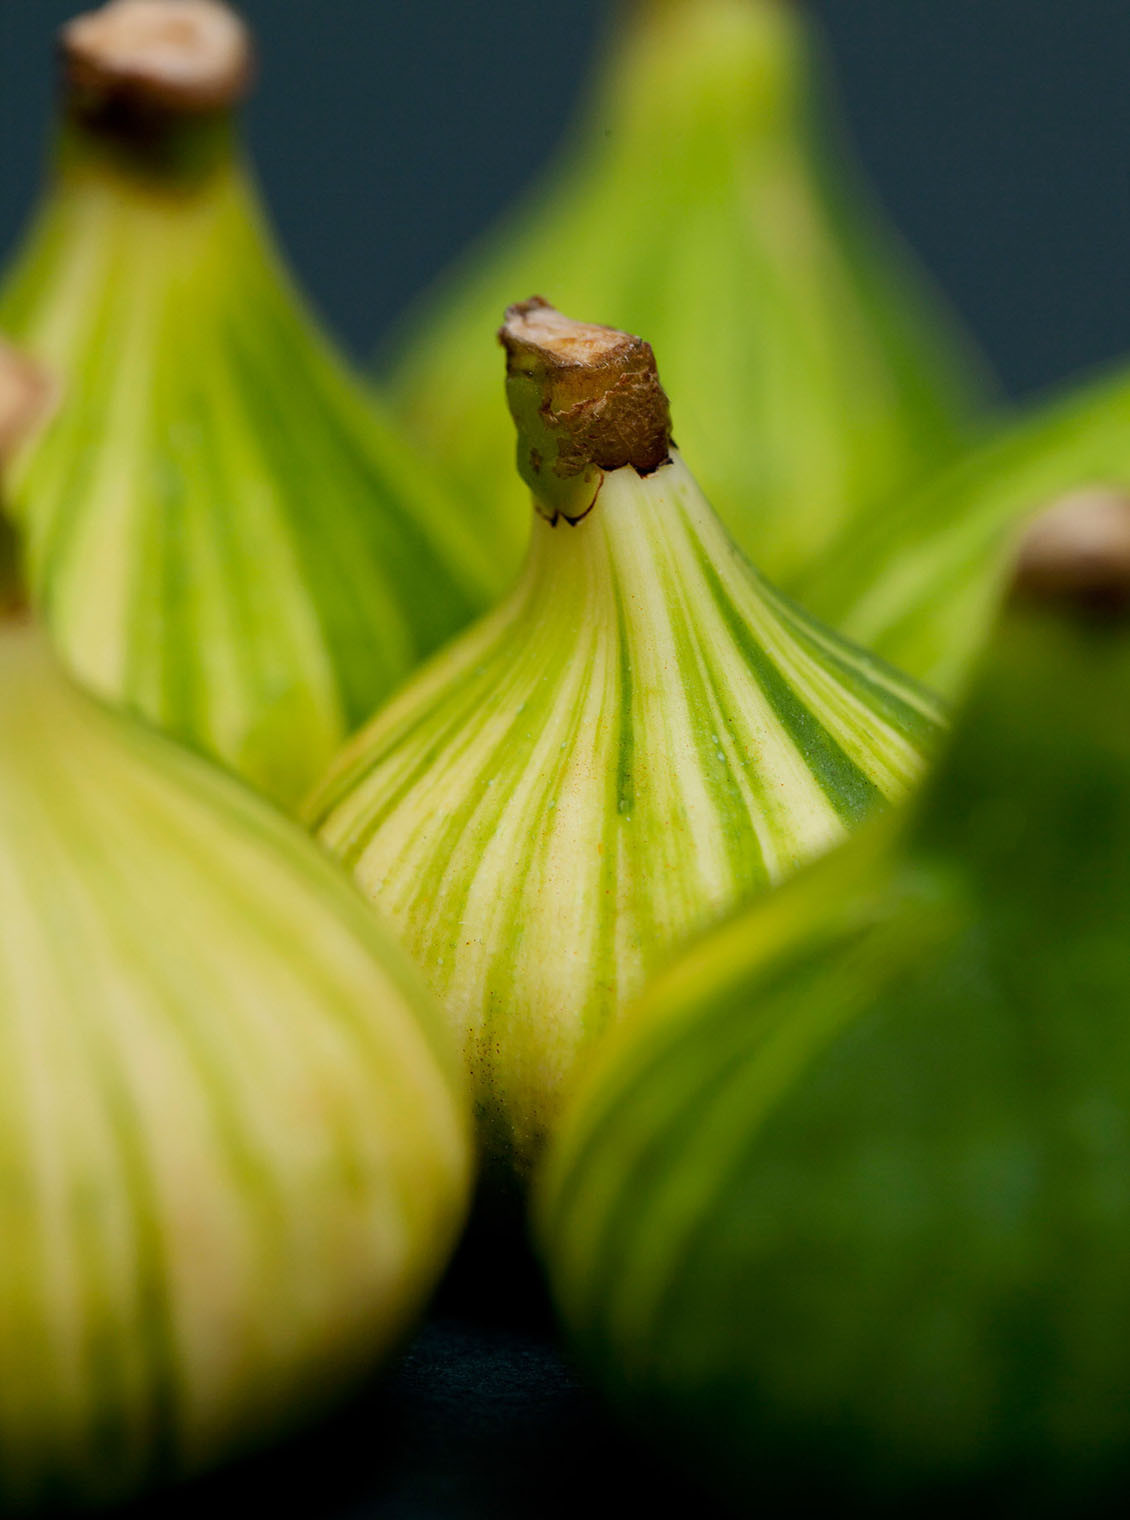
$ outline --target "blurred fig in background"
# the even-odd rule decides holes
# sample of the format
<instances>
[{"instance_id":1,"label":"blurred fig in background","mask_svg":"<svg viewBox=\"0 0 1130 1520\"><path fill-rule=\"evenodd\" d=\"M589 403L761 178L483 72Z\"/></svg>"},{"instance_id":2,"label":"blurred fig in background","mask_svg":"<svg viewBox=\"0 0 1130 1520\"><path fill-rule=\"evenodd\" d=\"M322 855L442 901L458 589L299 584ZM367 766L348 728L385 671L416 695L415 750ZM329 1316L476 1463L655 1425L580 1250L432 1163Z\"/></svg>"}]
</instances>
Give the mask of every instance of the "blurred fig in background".
<instances>
[{"instance_id":1,"label":"blurred fig in background","mask_svg":"<svg viewBox=\"0 0 1130 1520\"><path fill-rule=\"evenodd\" d=\"M1112 492L1066 502L1026 538L1014 589L944 757L927 791L704 940L653 984L613 1037L561 1128L540 1193L540 1236L565 1324L613 1398L749 1500L819 1498L833 1513L952 1512L978 1499L978 1513L1117 1514L1130 1476L1130 1344L1130 988L1130 496Z\"/></svg>"},{"instance_id":2,"label":"blurred fig in background","mask_svg":"<svg viewBox=\"0 0 1130 1520\"><path fill-rule=\"evenodd\" d=\"M388 942L348 882L303 833L236 780L139 722L102 705L63 675L39 629L8 595L0 621L0 1178L0 1507L6 1513L112 1501L203 1467L315 1414L402 1342L441 1271L465 1211L471 1163L466 1103L437 1006L401 951ZM0 352L0 440L18 375ZM16 583L14 534L0 540L0 585Z\"/></svg>"},{"instance_id":3,"label":"blurred fig in background","mask_svg":"<svg viewBox=\"0 0 1130 1520\"><path fill-rule=\"evenodd\" d=\"M49 186L14 265L0 288L0 324L62 379L66 399L38 444L23 457L11 480L12 505L26 533L31 591L67 664L90 686L226 763L282 802L296 801L347 735L417 661L472 617L501 583L484 527L458 514L316 329L279 262L242 160L232 114L252 75L250 38L240 20L215 0L116 0L62 29L63 110Z\"/></svg>"},{"instance_id":4,"label":"blurred fig in background","mask_svg":"<svg viewBox=\"0 0 1130 1520\"><path fill-rule=\"evenodd\" d=\"M501 606L428 664L346 749L307 808L307 817L424 965L462 1041L488 1152L500 1167L524 1176L556 1120L559 1105L598 1036L673 943L792 870L910 785L938 734L939 708L923 690L814 622L770 588L735 548L671 441L668 405L649 345L615 330L574 322L536 298L509 310L503 334L521 474L533 494L532 541L520 582Z\"/></svg>"},{"instance_id":5,"label":"blurred fig in background","mask_svg":"<svg viewBox=\"0 0 1130 1520\"><path fill-rule=\"evenodd\" d=\"M495 405L487 338L491 317L521 290L541 290L565 308L649 338L679 406L677 438L732 535L775 582L788 591L838 534L926 475L966 441L982 375L964 339L953 332L897 239L891 236L829 124L824 74L815 58L806 7L795 0L635 0L620 7L620 27L598 85L553 172L406 322L388 381L405 421L448 462L482 517L508 539L515 564L528 535L528 513L504 462L510 449ZM517 39L504 68L537 68L537 40Z\"/></svg>"},{"instance_id":6,"label":"blurred fig in background","mask_svg":"<svg viewBox=\"0 0 1130 1520\"><path fill-rule=\"evenodd\" d=\"M1104 495L1112 485L1130 490L1130 371L1074 391L1015 424L935 480L844 537L805 580L800 593L804 604L845 632L949 696L960 689L987 633L1021 528L1039 506L1067 492Z\"/></svg>"}]
</instances>

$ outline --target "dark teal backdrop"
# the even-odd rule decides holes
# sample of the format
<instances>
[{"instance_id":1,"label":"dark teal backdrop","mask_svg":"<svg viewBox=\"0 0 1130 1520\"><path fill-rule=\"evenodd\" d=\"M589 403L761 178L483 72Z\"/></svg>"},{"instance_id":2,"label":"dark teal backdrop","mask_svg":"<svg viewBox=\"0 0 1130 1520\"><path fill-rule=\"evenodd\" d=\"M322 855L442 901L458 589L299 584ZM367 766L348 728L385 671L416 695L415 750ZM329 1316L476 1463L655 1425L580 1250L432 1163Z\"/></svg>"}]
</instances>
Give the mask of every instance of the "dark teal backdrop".
<instances>
[{"instance_id":1,"label":"dark teal backdrop","mask_svg":"<svg viewBox=\"0 0 1130 1520\"><path fill-rule=\"evenodd\" d=\"M895 217L980 336L1010 390L1024 392L1130 350L1130 10L1124 0L807 0L826 27L839 70L841 95L863 156ZM357 353L369 352L405 301L537 171L565 123L597 43L607 0L248 0L244 8L260 33L264 73L249 117L254 150L290 255L325 314ZM33 194L50 96L50 32L73 8L64 0L0 0L0 256L10 246Z\"/></svg>"},{"instance_id":2,"label":"dark teal backdrop","mask_svg":"<svg viewBox=\"0 0 1130 1520\"><path fill-rule=\"evenodd\" d=\"M842 99L861 152L890 210L982 340L1010 391L1024 393L1130 351L1130 4L1125 0L793 0L809 4L825 25L838 69ZM245 0L261 39L262 81L248 116L254 153L289 256L324 314L358 355L368 355L406 301L537 172L568 118L607 16L603 0ZM506 1300L507 1325L485 1328L442 1299L440 1311L402 1363L325 1428L171 1497L160 1495L129 1514L131 1520L192 1520L215 1513L268 1514L278 1520L594 1520L665 1510L717 1520L721 1513L611 1423L555 1354L538 1304L525 1324ZM33 200L52 94L50 32L72 10L68 0L0 0L0 259L12 244Z\"/></svg>"}]
</instances>

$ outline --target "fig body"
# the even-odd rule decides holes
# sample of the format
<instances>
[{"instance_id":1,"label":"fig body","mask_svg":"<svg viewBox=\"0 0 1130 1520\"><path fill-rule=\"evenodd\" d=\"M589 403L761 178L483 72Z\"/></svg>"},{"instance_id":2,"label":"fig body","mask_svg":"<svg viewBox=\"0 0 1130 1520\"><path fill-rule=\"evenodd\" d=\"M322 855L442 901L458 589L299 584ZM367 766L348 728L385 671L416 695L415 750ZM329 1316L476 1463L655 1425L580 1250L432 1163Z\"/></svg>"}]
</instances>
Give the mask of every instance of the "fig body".
<instances>
[{"instance_id":1,"label":"fig body","mask_svg":"<svg viewBox=\"0 0 1130 1520\"><path fill-rule=\"evenodd\" d=\"M649 990L613 1037L564 1120L543 1183L540 1235L563 1315L596 1373L617 1400L751 1500L813 1498L870 1513L975 1503L1057 1515L1121 1495L1130 1465L1130 1355L1119 1329L1130 1315L1130 966L1125 949L1130 910L1130 501L1116 508L1070 505L1074 549L1056 532L1029 545L1015 599L1000 624L937 772L913 806L885 818L702 941Z\"/></svg>"},{"instance_id":2,"label":"fig body","mask_svg":"<svg viewBox=\"0 0 1130 1520\"><path fill-rule=\"evenodd\" d=\"M609 329L570 321L537 299L511 309L503 335L509 354L508 396L519 428L521 469L534 493L532 541L522 576L502 604L417 674L346 749L306 808L306 817L427 970L462 1040L488 1151L524 1172L549 1132L576 1069L626 998L677 942L731 905L768 887L910 786L940 729L938 704L920 688L818 625L768 586L734 546L668 436L668 411L647 343Z\"/></svg>"},{"instance_id":3,"label":"fig body","mask_svg":"<svg viewBox=\"0 0 1130 1520\"><path fill-rule=\"evenodd\" d=\"M218 68L209 49L217 23L238 61L250 44L229 11L210 0L119 0L66 29L64 118L50 184L0 292L0 326L57 378L63 395L53 420L13 464L8 491L26 543L30 590L67 665L90 687L230 766L284 804L296 803L339 746L411 667L485 607L496 582L486 533L469 531L463 516L319 332L280 263L238 148L231 111L245 76L229 62L218 76L230 95L196 104L177 90L194 66Z\"/></svg>"},{"instance_id":4,"label":"fig body","mask_svg":"<svg viewBox=\"0 0 1130 1520\"><path fill-rule=\"evenodd\" d=\"M36 629L0 625L0 1030L4 1091L0 1124L0 1505L21 1511L64 1501L107 1502L210 1464L313 1414L402 1342L438 1276L464 1215L470 1167L465 1099L435 1007L417 975L337 870L302 832L233 778L146 727L105 708L61 675Z\"/></svg>"}]
</instances>

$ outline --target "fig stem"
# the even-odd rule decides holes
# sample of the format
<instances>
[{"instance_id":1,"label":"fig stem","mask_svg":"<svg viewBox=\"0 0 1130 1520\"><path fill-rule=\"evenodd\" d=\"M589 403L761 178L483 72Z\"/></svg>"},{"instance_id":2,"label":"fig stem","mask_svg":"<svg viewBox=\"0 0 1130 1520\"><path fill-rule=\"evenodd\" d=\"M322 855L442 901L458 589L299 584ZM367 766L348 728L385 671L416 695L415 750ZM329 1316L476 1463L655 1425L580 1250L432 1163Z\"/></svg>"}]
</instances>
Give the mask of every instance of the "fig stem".
<instances>
[{"instance_id":1,"label":"fig stem","mask_svg":"<svg viewBox=\"0 0 1130 1520\"><path fill-rule=\"evenodd\" d=\"M1012 591L1014 600L1059 605L1094 614L1130 611L1130 494L1125 489L1098 485L1071 492L1030 522L1022 538L1015 564Z\"/></svg>"},{"instance_id":2,"label":"fig stem","mask_svg":"<svg viewBox=\"0 0 1130 1520\"><path fill-rule=\"evenodd\" d=\"M247 94L254 72L251 34L241 20L220 0L112 0L99 9L80 14L61 28L58 39L66 104L72 116L89 125L109 125L117 135L150 134L157 123L183 122L224 115Z\"/></svg>"},{"instance_id":3,"label":"fig stem","mask_svg":"<svg viewBox=\"0 0 1130 1520\"><path fill-rule=\"evenodd\" d=\"M613 328L575 321L563 315L538 295L508 308L499 336L507 357L507 400L518 431L518 465L541 511L554 522L560 517L575 523L589 512L605 472L631 466L641 475L650 474L669 460L672 439L669 404L659 380L654 354L648 342Z\"/></svg>"}]
</instances>

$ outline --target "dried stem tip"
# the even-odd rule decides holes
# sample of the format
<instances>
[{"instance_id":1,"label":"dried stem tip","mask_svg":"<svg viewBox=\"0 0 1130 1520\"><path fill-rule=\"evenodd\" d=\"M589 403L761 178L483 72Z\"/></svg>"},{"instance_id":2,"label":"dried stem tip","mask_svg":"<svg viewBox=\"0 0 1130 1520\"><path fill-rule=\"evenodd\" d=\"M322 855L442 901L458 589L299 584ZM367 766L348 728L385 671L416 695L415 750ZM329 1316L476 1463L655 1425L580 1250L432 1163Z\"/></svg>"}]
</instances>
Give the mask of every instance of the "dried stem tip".
<instances>
[{"instance_id":1,"label":"dried stem tip","mask_svg":"<svg viewBox=\"0 0 1130 1520\"><path fill-rule=\"evenodd\" d=\"M247 92L253 71L250 33L234 13L216 0L113 0L99 9L78 16L62 28L59 38L66 86L72 104L85 114L99 114L115 107L144 112L202 115L223 111L236 103Z\"/></svg>"},{"instance_id":2,"label":"dried stem tip","mask_svg":"<svg viewBox=\"0 0 1130 1520\"><path fill-rule=\"evenodd\" d=\"M56 399L56 388L46 374L30 360L0 340L0 468L13 457L17 449L48 416Z\"/></svg>"},{"instance_id":3,"label":"dried stem tip","mask_svg":"<svg viewBox=\"0 0 1130 1520\"><path fill-rule=\"evenodd\" d=\"M509 308L499 335L506 352L511 408L521 434L527 429L530 418L525 403L532 385L537 403L538 419L552 448L532 451L532 473L549 469L559 480L576 476L594 467L604 472L631 465L642 475L654 471L668 459L671 440L670 406L658 378L654 355L649 343L614 329L570 320L538 296Z\"/></svg>"},{"instance_id":4,"label":"dried stem tip","mask_svg":"<svg viewBox=\"0 0 1130 1520\"><path fill-rule=\"evenodd\" d=\"M1070 493L1036 519L1024 535L1017 561L1014 582L1015 593L1022 598L1071 604L1084 610L1103 611L1130 607L1130 492L1116 487L1093 487Z\"/></svg>"}]
</instances>

